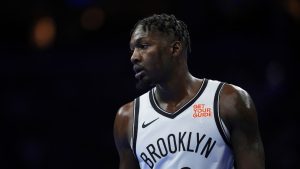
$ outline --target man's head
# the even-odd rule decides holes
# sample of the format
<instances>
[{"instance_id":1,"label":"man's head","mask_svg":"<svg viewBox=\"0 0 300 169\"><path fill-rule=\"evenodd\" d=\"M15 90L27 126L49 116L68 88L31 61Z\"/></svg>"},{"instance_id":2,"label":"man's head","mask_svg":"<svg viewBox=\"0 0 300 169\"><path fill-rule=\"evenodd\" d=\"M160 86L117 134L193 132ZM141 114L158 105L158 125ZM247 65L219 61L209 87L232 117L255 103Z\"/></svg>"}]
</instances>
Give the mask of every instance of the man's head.
<instances>
[{"instance_id":1,"label":"man's head","mask_svg":"<svg viewBox=\"0 0 300 169\"><path fill-rule=\"evenodd\" d=\"M135 29L139 26L142 26L143 30L146 31L158 31L166 34L167 35L172 36L183 43L188 54L191 53L190 38L189 32L186 25L183 21L177 19L174 15L163 14L157 15L159 14L155 14L151 16L138 21L135 25L131 33L133 33Z\"/></svg>"},{"instance_id":2,"label":"man's head","mask_svg":"<svg viewBox=\"0 0 300 169\"><path fill-rule=\"evenodd\" d=\"M139 21L135 25L131 35L130 46L132 52L131 61L134 65L135 76L139 81L137 87L139 88L146 89L153 86L153 85L166 83L171 79L178 75L178 72L188 70L186 69L180 69L186 66L186 57L188 52L190 52L190 40L186 25L183 22L176 19L175 16L171 15L161 14L163 15L154 15Z\"/></svg>"}]
</instances>

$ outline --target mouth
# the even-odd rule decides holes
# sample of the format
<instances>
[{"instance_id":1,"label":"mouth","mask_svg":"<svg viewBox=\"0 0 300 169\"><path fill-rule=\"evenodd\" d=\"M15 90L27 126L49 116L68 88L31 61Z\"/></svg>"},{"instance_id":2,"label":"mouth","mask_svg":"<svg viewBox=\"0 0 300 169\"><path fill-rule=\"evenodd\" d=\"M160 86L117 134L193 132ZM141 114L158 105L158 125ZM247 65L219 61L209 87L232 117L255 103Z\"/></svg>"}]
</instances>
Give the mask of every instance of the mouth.
<instances>
[{"instance_id":1,"label":"mouth","mask_svg":"<svg viewBox=\"0 0 300 169\"><path fill-rule=\"evenodd\" d=\"M144 77L145 72L144 68L142 66L138 65L135 65L134 64L133 69L135 73L135 78L140 80L141 78L142 80L143 75Z\"/></svg>"}]
</instances>

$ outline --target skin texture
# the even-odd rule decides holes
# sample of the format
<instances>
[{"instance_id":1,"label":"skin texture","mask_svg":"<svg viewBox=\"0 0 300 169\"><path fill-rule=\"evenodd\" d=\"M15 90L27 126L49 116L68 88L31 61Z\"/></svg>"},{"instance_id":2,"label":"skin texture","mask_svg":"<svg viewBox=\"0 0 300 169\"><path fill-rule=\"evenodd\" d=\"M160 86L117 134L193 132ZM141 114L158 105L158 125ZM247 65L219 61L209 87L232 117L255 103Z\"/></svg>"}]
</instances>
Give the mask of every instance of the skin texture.
<instances>
[{"instance_id":1,"label":"skin texture","mask_svg":"<svg viewBox=\"0 0 300 169\"><path fill-rule=\"evenodd\" d=\"M192 76L189 72L187 64L187 51L184 46L180 41L176 41L172 36L168 36L163 33L156 31L149 32L142 29L139 25L133 33L130 42L130 47L132 51L131 61L136 72L135 77L139 80L140 86L156 86L157 88L155 95L157 101L160 107L166 111L172 113L180 108L194 96L201 86L203 79L199 79ZM244 90L236 86L229 84L225 84L221 90L220 99L220 115L231 134L231 141L237 169L265 169L263 145L261 140L258 126L256 110L252 100L248 93ZM139 165L130 147L130 140L132 135L133 113L133 101L120 107L116 115L114 126L114 137L120 160L119 163L119 169L138 169Z\"/></svg>"}]
</instances>

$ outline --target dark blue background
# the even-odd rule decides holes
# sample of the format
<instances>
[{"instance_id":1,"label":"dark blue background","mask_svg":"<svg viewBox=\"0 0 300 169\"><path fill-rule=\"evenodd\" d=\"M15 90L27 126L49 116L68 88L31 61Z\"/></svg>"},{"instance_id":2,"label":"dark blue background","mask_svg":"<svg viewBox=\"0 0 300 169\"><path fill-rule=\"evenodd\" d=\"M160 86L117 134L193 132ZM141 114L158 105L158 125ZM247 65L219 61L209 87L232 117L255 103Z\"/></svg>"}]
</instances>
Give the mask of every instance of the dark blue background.
<instances>
[{"instance_id":1,"label":"dark blue background","mask_svg":"<svg viewBox=\"0 0 300 169\"><path fill-rule=\"evenodd\" d=\"M190 31L192 43L192 54L189 59L190 71L197 77L215 79L238 85L248 91L256 104L260 128L265 150L267 169L290 169L298 167L299 142L298 137L298 103L299 87L298 77L299 65L296 60L299 55L300 5L291 0L286 1L256 0L231 0L169 1L105 0L30 0L28 1L9 1L1 2L0 13L1 24L0 35L0 95L1 99L0 116L0 169L46 169L117 168L118 158L113 139L113 121L119 107L133 99L141 93L135 89L135 81L130 61L129 45L130 31L137 20L149 15L162 12L174 14L180 19L186 22ZM44 16L52 17L56 24L56 35L53 44L43 49L36 48L31 40L33 22ZM105 18L103 25L98 29L90 31L83 29L80 25L80 15L89 7L101 8L104 12Z\"/></svg>"}]
</instances>

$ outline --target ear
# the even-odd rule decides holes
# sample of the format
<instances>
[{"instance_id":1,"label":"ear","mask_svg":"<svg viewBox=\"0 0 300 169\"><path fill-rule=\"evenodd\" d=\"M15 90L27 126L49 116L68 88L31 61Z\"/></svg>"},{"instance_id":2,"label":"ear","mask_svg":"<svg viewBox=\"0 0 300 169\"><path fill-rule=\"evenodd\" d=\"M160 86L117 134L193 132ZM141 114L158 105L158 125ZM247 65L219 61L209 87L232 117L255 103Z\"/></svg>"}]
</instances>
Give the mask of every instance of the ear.
<instances>
[{"instance_id":1,"label":"ear","mask_svg":"<svg viewBox=\"0 0 300 169\"><path fill-rule=\"evenodd\" d=\"M172 44L172 53L174 56L178 56L178 55L182 54L183 48L182 43L179 41L174 41Z\"/></svg>"}]
</instances>

